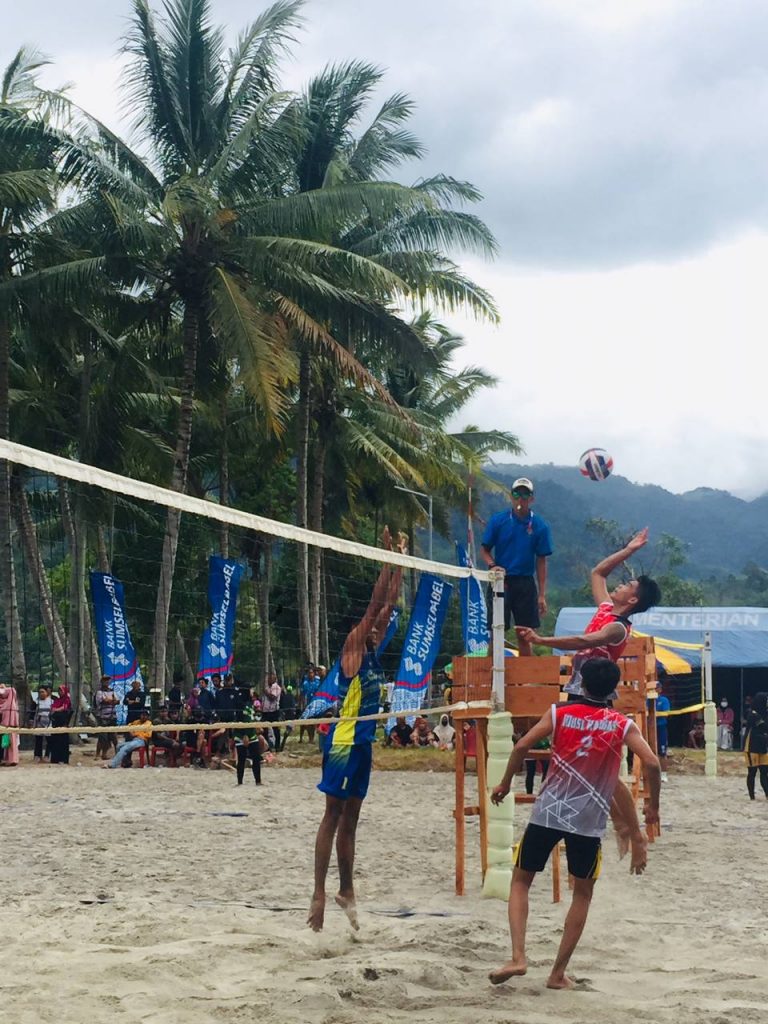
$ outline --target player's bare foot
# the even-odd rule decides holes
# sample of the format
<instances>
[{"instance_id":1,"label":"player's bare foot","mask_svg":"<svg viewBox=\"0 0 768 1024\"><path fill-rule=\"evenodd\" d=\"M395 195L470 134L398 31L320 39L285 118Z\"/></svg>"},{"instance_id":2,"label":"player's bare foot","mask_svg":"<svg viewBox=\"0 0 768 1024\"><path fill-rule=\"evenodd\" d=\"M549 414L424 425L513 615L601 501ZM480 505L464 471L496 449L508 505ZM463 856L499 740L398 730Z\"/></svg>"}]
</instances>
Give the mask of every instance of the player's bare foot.
<instances>
[{"instance_id":1,"label":"player's bare foot","mask_svg":"<svg viewBox=\"0 0 768 1024\"><path fill-rule=\"evenodd\" d=\"M355 899L353 895L343 895L340 893L336 895L335 900L339 907L343 910L347 917L351 926L355 930L359 930L359 925L356 907Z\"/></svg>"},{"instance_id":2,"label":"player's bare foot","mask_svg":"<svg viewBox=\"0 0 768 1024\"><path fill-rule=\"evenodd\" d=\"M310 906L307 919L307 923L313 931L318 932L322 931L324 923L325 899L325 895L313 896Z\"/></svg>"},{"instance_id":3,"label":"player's bare foot","mask_svg":"<svg viewBox=\"0 0 768 1024\"><path fill-rule=\"evenodd\" d=\"M644 835L640 834L631 838L631 851L630 874L641 875L647 867L647 855L648 841Z\"/></svg>"},{"instance_id":4,"label":"player's bare foot","mask_svg":"<svg viewBox=\"0 0 768 1024\"><path fill-rule=\"evenodd\" d=\"M509 961L501 967L489 973L489 980L494 985L499 985L514 977L519 977L524 976L527 972L527 962L524 960L517 961L513 959Z\"/></svg>"},{"instance_id":5,"label":"player's bare foot","mask_svg":"<svg viewBox=\"0 0 768 1024\"><path fill-rule=\"evenodd\" d=\"M563 990L573 989L577 987L576 983L566 975L556 976L551 975L547 981L546 986L548 989Z\"/></svg>"}]
</instances>

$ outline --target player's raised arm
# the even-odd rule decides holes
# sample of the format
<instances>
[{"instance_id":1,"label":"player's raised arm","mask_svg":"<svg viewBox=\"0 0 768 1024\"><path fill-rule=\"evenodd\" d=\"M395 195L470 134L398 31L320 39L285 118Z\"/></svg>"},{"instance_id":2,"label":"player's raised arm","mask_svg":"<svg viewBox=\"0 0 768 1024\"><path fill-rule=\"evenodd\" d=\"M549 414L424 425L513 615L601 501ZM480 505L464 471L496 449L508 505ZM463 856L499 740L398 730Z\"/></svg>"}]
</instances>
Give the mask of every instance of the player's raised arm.
<instances>
[{"instance_id":1,"label":"player's raised arm","mask_svg":"<svg viewBox=\"0 0 768 1024\"><path fill-rule=\"evenodd\" d=\"M388 621L392 606L388 604L389 593L393 585L392 577L397 576L398 589L401 572L400 568L384 564L375 583L369 603L360 621L349 633L343 647L341 657L341 668L346 678L352 678L357 672L366 651L368 639L373 636L381 620ZM392 551L392 540L388 525L382 531L382 545L386 551Z\"/></svg>"},{"instance_id":2,"label":"player's raised arm","mask_svg":"<svg viewBox=\"0 0 768 1024\"><path fill-rule=\"evenodd\" d=\"M611 572L620 565L635 552L643 547L648 541L648 528L646 527L635 535L624 548L608 556L596 565L591 572L591 587L594 600L598 605L610 599L607 583L607 579Z\"/></svg>"}]
</instances>

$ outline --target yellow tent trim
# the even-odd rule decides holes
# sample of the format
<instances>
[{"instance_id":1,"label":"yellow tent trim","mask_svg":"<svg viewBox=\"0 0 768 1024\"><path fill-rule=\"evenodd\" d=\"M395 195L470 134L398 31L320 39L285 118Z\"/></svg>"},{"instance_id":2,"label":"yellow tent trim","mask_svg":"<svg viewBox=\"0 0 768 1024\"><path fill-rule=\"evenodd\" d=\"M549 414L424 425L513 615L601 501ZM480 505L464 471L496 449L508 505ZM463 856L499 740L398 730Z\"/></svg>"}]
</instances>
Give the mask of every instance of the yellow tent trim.
<instances>
[{"instance_id":1,"label":"yellow tent trim","mask_svg":"<svg viewBox=\"0 0 768 1024\"><path fill-rule=\"evenodd\" d=\"M653 636L657 643L669 647L686 650L704 650L704 644L695 644L671 640L646 633L633 629L633 634L636 636L646 637Z\"/></svg>"}]
</instances>

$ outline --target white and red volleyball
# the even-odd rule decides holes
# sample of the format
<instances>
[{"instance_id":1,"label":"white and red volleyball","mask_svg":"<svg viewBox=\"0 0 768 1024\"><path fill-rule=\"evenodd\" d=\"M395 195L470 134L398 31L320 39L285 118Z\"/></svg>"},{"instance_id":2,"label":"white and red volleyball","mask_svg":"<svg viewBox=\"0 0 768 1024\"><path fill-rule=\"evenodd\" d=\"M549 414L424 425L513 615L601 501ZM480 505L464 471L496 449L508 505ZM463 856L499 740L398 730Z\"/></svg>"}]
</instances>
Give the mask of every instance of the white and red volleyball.
<instances>
[{"instance_id":1,"label":"white and red volleyball","mask_svg":"<svg viewBox=\"0 0 768 1024\"><path fill-rule=\"evenodd\" d=\"M579 468L582 475L594 481L601 481L606 479L611 473L613 469L613 460L611 456L606 450L599 448L590 448L583 453L579 460Z\"/></svg>"}]
</instances>

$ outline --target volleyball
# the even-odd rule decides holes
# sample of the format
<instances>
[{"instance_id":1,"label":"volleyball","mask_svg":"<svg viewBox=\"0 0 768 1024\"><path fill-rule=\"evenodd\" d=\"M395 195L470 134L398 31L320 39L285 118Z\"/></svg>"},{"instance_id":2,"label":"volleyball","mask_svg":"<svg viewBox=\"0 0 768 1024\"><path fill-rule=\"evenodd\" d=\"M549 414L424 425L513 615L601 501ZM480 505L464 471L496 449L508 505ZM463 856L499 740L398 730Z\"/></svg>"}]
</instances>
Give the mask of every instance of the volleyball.
<instances>
[{"instance_id":1,"label":"volleyball","mask_svg":"<svg viewBox=\"0 0 768 1024\"><path fill-rule=\"evenodd\" d=\"M613 470L613 460L609 453L603 449L599 448L592 448L585 451L581 456L579 460L579 467L581 474L594 481L601 481L607 478Z\"/></svg>"}]
</instances>

